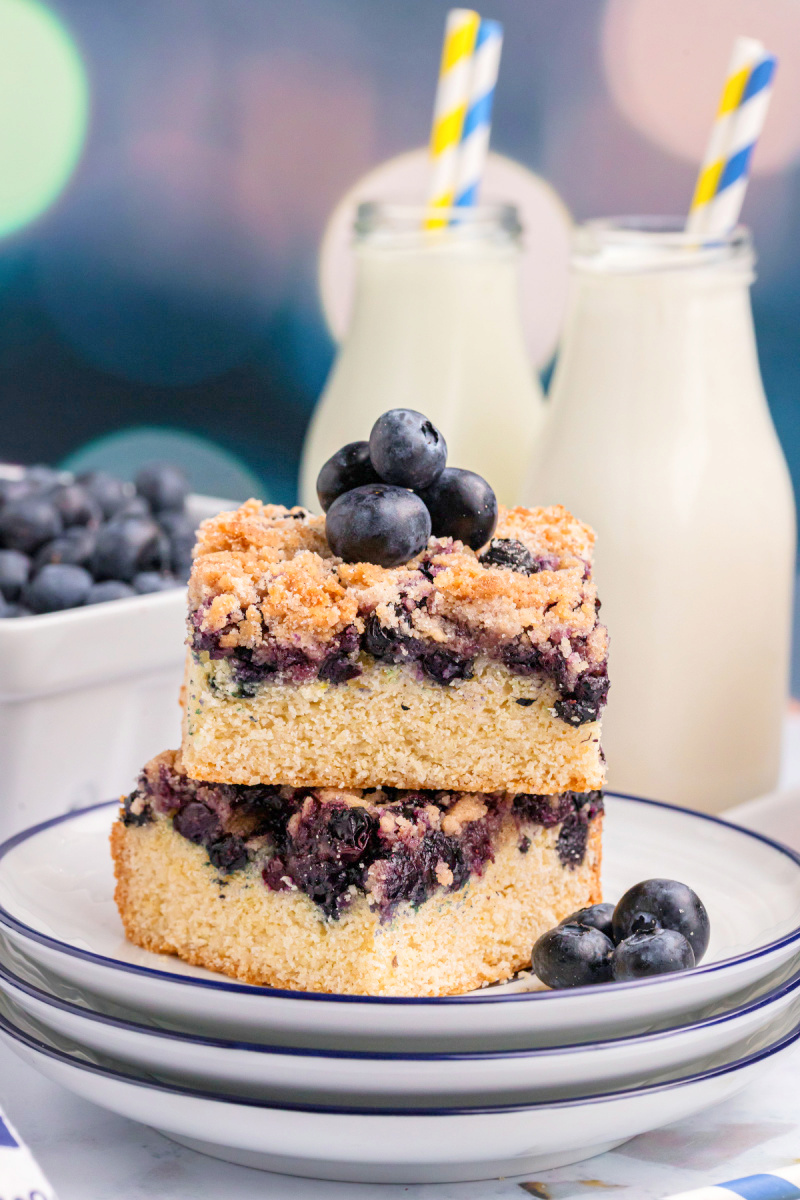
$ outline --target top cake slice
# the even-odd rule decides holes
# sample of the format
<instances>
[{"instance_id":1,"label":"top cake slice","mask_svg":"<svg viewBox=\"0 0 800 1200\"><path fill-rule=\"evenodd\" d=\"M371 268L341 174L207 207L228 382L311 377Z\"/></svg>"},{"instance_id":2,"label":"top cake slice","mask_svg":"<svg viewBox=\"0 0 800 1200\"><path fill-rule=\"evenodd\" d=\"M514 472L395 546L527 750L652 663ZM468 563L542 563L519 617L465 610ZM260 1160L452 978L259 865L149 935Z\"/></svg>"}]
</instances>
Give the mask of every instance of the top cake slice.
<instances>
[{"instance_id":1,"label":"top cake slice","mask_svg":"<svg viewBox=\"0 0 800 1200\"><path fill-rule=\"evenodd\" d=\"M385 786L551 794L598 789L604 778L598 717L607 695L607 632L598 619L598 603L591 575L593 532L562 507L501 510L494 538L476 554L456 540L432 538L420 555L396 568L341 561L327 546L324 517L250 500L235 512L222 514L201 525L190 584L189 641L183 747L183 765L192 778L230 783L342 787Z\"/></svg>"}]
</instances>

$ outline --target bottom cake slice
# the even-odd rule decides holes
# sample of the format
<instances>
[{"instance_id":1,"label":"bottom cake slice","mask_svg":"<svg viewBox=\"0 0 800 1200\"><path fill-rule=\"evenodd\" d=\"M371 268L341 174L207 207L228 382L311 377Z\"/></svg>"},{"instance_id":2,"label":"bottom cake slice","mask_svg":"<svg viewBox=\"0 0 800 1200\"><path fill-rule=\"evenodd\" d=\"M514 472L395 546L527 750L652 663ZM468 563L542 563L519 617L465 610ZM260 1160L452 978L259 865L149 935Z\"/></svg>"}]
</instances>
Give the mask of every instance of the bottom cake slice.
<instances>
[{"instance_id":1,"label":"bottom cake slice","mask_svg":"<svg viewBox=\"0 0 800 1200\"><path fill-rule=\"evenodd\" d=\"M529 962L534 940L574 910L600 900L602 798L599 792L544 795L380 789L351 790L233 785L197 782L183 774L179 752L165 752L146 765L135 791L125 799L111 837L117 884L115 898L128 936L134 943L256 984L327 993L424 996L455 994L506 979Z\"/></svg>"}]
</instances>

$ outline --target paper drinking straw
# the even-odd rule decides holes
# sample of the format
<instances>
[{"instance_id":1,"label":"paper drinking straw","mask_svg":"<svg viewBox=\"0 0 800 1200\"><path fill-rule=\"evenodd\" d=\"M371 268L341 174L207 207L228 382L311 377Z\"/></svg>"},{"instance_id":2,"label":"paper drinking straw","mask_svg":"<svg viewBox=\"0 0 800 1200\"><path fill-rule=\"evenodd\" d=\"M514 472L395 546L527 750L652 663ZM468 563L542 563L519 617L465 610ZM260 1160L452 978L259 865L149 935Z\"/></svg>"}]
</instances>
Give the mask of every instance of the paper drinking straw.
<instances>
[{"instance_id":1,"label":"paper drinking straw","mask_svg":"<svg viewBox=\"0 0 800 1200\"><path fill-rule=\"evenodd\" d=\"M503 27L498 21L481 19L472 60L472 73L468 105L459 147L454 205L459 207L476 205L489 148L492 109L502 49Z\"/></svg>"},{"instance_id":2,"label":"paper drinking straw","mask_svg":"<svg viewBox=\"0 0 800 1200\"><path fill-rule=\"evenodd\" d=\"M777 1168L771 1172L740 1178L713 1186L702 1187L670 1196L665 1200L800 1200L800 1167L793 1166L785 1168Z\"/></svg>"},{"instance_id":3,"label":"paper drinking straw","mask_svg":"<svg viewBox=\"0 0 800 1200\"><path fill-rule=\"evenodd\" d=\"M469 98L472 60L480 19L476 11L464 9L451 9L447 16L430 142L431 172L431 184L428 203L429 211L425 221L426 228L442 227L447 221L436 210L451 207L455 196L458 150Z\"/></svg>"},{"instance_id":4,"label":"paper drinking straw","mask_svg":"<svg viewBox=\"0 0 800 1200\"><path fill-rule=\"evenodd\" d=\"M709 140L697 181L686 226L688 232L700 234L720 234L735 225L744 195L752 150L763 125L770 96L775 59L767 54L761 42L748 38L737 38ZM737 184L736 191L722 204L717 203L721 194ZM728 226L720 223L729 219L732 211L733 219Z\"/></svg>"},{"instance_id":5,"label":"paper drinking straw","mask_svg":"<svg viewBox=\"0 0 800 1200\"><path fill-rule=\"evenodd\" d=\"M710 236L721 235L734 228L738 221L749 179L752 155L764 125L773 90L773 82L777 61L773 55L765 55L754 67L747 82L734 126L734 135L731 147L717 186L717 193L708 209L707 232Z\"/></svg>"}]
</instances>

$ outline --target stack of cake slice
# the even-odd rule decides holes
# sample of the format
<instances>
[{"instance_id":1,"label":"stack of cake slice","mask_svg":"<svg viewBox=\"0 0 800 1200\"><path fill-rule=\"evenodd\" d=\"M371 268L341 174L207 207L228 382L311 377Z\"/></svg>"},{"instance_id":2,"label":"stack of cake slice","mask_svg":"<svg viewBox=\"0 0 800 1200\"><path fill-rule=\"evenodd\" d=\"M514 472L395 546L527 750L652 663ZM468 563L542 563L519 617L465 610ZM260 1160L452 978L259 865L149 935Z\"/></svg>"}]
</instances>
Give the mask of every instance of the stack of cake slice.
<instances>
[{"instance_id":1,"label":"stack of cake slice","mask_svg":"<svg viewBox=\"0 0 800 1200\"><path fill-rule=\"evenodd\" d=\"M190 638L181 751L164 753L148 764L112 831L118 903L127 934L135 943L255 983L308 991L408 995L456 994L509 977L529 962L533 941L574 910L600 900L603 761L598 718L607 693L607 641L591 576L592 532L562 508L501 510L493 539L477 553L453 540L433 538L417 557L397 568L341 561L327 544L323 517L252 501L201 526L190 585Z\"/></svg>"}]
</instances>

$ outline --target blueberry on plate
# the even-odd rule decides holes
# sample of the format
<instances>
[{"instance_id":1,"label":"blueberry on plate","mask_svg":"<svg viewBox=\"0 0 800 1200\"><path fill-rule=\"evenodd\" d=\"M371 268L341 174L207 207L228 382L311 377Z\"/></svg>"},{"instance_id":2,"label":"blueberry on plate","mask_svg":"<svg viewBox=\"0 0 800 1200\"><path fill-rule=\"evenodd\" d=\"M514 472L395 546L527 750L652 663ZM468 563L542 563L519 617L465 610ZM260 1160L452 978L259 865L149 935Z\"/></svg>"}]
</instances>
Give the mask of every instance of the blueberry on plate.
<instances>
[{"instance_id":1,"label":"blueberry on plate","mask_svg":"<svg viewBox=\"0 0 800 1200\"><path fill-rule=\"evenodd\" d=\"M119 579L129 583L140 572L165 570L169 564L169 541L159 526L152 518L131 517L108 523L99 531L93 562L93 572L98 579Z\"/></svg>"},{"instance_id":2,"label":"blueberry on plate","mask_svg":"<svg viewBox=\"0 0 800 1200\"><path fill-rule=\"evenodd\" d=\"M124 482L102 471L95 471L79 475L76 481L83 486L97 503L106 519L111 519L133 494L133 485Z\"/></svg>"},{"instance_id":3,"label":"blueberry on plate","mask_svg":"<svg viewBox=\"0 0 800 1200\"><path fill-rule=\"evenodd\" d=\"M164 462L153 462L142 466L135 476L134 482L137 493L146 499L155 512L182 509L189 491L189 484L185 473L175 464Z\"/></svg>"},{"instance_id":4,"label":"blueberry on plate","mask_svg":"<svg viewBox=\"0 0 800 1200\"><path fill-rule=\"evenodd\" d=\"M609 981L611 977L610 962L614 947L610 939L598 929L590 926L567 923L559 925L543 934L534 945L532 959L533 968L538 978L550 988L566 988L591 985Z\"/></svg>"},{"instance_id":5,"label":"blueberry on plate","mask_svg":"<svg viewBox=\"0 0 800 1200\"><path fill-rule=\"evenodd\" d=\"M23 604L35 613L50 613L80 606L85 602L93 582L91 575L82 567L70 564L47 564L25 586L22 595Z\"/></svg>"},{"instance_id":6,"label":"blueberry on plate","mask_svg":"<svg viewBox=\"0 0 800 1200\"><path fill-rule=\"evenodd\" d=\"M613 941L612 922L614 910L614 905L610 903L599 903L579 910L563 920L560 924L574 924L598 929Z\"/></svg>"},{"instance_id":7,"label":"blueberry on plate","mask_svg":"<svg viewBox=\"0 0 800 1200\"><path fill-rule=\"evenodd\" d=\"M98 525L103 517L102 509L97 501L83 485L76 483L59 485L51 492L49 497L57 509L65 527L78 526Z\"/></svg>"},{"instance_id":8,"label":"blueberry on plate","mask_svg":"<svg viewBox=\"0 0 800 1200\"><path fill-rule=\"evenodd\" d=\"M84 602L86 606L132 597L136 595L133 588L128 584L118 580L106 580L101 582L93 584Z\"/></svg>"},{"instance_id":9,"label":"blueberry on plate","mask_svg":"<svg viewBox=\"0 0 800 1200\"><path fill-rule=\"evenodd\" d=\"M707 948L710 934L710 924L707 912L702 902L694 891L685 884L669 879L654 878L636 884L625 893L615 908L613 923L615 941L619 942L631 935L635 918L641 914L651 914L662 928L679 932L688 940L693 950L695 962L700 962Z\"/></svg>"},{"instance_id":10,"label":"blueberry on plate","mask_svg":"<svg viewBox=\"0 0 800 1200\"><path fill-rule=\"evenodd\" d=\"M62 520L52 500L44 496L30 494L7 502L0 511L0 546L30 554L44 543L53 539L62 532Z\"/></svg>"},{"instance_id":11,"label":"blueberry on plate","mask_svg":"<svg viewBox=\"0 0 800 1200\"><path fill-rule=\"evenodd\" d=\"M145 571L134 576L132 583L134 591L138 594L150 594L175 589L178 584L172 575L151 571Z\"/></svg>"},{"instance_id":12,"label":"blueberry on plate","mask_svg":"<svg viewBox=\"0 0 800 1200\"><path fill-rule=\"evenodd\" d=\"M379 482L380 478L371 461L369 443L365 441L356 441L347 444L338 451L324 464L319 473L316 484L317 494L321 508L326 512L334 501L342 494L357 487Z\"/></svg>"},{"instance_id":13,"label":"blueberry on plate","mask_svg":"<svg viewBox=\"0 0 800 1200\"><path fill-rule=\"evenodd\" d=\"M11 616L14 606L6 600L1 591L0 593L0 619Z\"/></svg>"},{"instance_id":14,"label":"blueberry on plate","mask_svg":"<svg viewBox=\"0 0 800 1200\"><path fill-rule=\"evenodd\" d=\"M326 524L327 539L334 554L349 562L370 562L388 568L400 565L415 557L426 545L431 533L431 520L427 509L420 498L406 489L385 484L373 484L356 488L343 494L334 501L327 513Z\"/></svg>"},{"instance_id":15,"label":"blueberry on plate","mask_svg":"<svg viewBox=\"0 0 800 1200\"><path fill-rule=\"evenodd\" d=\"M618 943L613 952L611 960L611 969L614 980L622 981L675 972L692 968L696 965L695 955L688 940L678 930L662 928L650 914L642 914L633 921L634 930L629 936Z\"/></svg>"},{"instance_id":16,"label":"blueberry on plate","mask_svg":"<svg viewBox=\"0 0 800 1200\"><path fill-rule=\"evenodd\" d=\"M374 424L369 439L369 452L372 463L380 478L385 482L417 490L429 487L441 474L445 467L447 456L447 445L441 433L424 414L411 409L396 408L382 414Z\"/></svg>"},{"instance_id":17,"label":"blueberry on plate","mask_svg":"<svg viewBox=\"0 0 800 1200\"><path fill-rule=\"evenodd\" d=\"M96 534L94 530L81 526L73 526L58 537L40 547L35 556L33 566L35 571L50 563L65 563L88 567L95 551L96 541Z\"/></svg>"},{"instance_id":18,"label":"blueberry on plate","mask_svg":"<svg viewBox=\"0 0 800 1200\"><path fill-rule=\"evenodd\" d=\"M0 593L7 601L16 602L31 573L31 562L28 556L16 550L6 550L0 549Z\"/></svg>"},{"instance_id":19,"label":"blueberry on plate","mask_svg":"<svg viewBox=\"0 0 800 1200\"><path fill-rule=\"evenodd\" d=\"M459 540L476 551L489 540L496 526L498 515L498 506L494 491L482 477L470 471L457 468L446 468L432 486L419 492L431 515L432 534L437 537L448 537Z\"/></svg>"}]
</instances>

